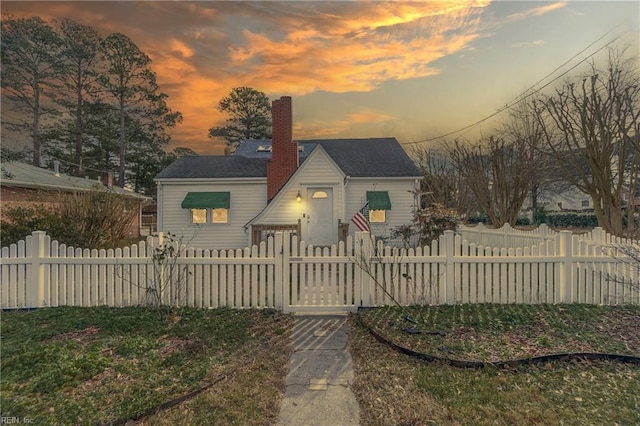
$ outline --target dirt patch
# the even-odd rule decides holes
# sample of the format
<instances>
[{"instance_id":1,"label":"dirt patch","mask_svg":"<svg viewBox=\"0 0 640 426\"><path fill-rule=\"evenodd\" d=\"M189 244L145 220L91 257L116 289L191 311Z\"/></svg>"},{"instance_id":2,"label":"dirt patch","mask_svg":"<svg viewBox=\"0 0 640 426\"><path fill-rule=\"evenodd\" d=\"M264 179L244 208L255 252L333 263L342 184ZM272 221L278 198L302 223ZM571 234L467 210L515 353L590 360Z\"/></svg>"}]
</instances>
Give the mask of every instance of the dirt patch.
<instances>
[{"instance_id":1,"label":"dirt patch","mask_svg":"<svg viewBox=\"0 0 640 426\"><path fill-rule=\"evenodd\" d=\"M87 328L80 330L60 334L52 338L51 340L56 341L74 341L78 343L81 347L85 347L96 339L99 331L98 327L87 327Z\"/></svg>"},{"instance_id":2,"label":"dirt patch","mask_svg":"<svg viewBox=\"0 0 640 426\"><path fill-rule=\"evenodd\" d=\"M174 353L183 351L190 345L188 340L175 337L162 336L157 340L162 346L158 350L159 354L163 359L170 355Z\"/></svg>"}]
</instances>

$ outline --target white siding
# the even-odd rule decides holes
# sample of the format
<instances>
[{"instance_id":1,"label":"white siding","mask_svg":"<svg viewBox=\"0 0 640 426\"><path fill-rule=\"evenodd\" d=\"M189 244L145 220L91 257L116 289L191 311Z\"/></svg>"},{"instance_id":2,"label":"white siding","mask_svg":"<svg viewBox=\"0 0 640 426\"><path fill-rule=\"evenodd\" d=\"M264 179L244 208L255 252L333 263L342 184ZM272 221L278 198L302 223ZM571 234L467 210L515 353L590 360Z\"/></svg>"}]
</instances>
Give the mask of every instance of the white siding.
<instances>
[{"instance_id":1,"label":"white siding","mask_svg":"<svg viewBox=\"0 0 640 426\"><path fill-rule=\"evenodd\" d=\"M577 211L584 210L593 209L593 203L589 195L585 194L574 188L570 188L566 190L558 192L546 191L538 195L537 203L539 207L544 207L545 211L558 212L564 210L573 210ZM523 205L523 209L531 209L531 199L529 196ZM587 206L581 205L584 200L588 202Z\"/></svg>"},{"instance_id":2,"label":"white siding","mask_svg":"<svg viewBox=\"0 0 640 426\"><path fill-rule=\"evenodd\" d=\"M188 184L163 182L159 184L158 207L159 231L172 233L183 238L185 243L194 247L210 249L241 248L248 246L249 234L244 230L243 226L259 213L266 204L266 180L250 182L192 183ZM190 210L181 208L182 202L188 192L207 192L226 191L230 192L229 222L225 224L207 224L197 225L191 224Z\"/></svg>"},{"instance_id":3,"label":"white siding","mask_svg":"<svg viewBox=\"0 0 640 426\"><path fill-rule=\"evenodd\" d=\"M344 204L344 175L327 155L323 149L316 149L306 160L273 200L272 204L255 223L266 224L296 224L299 218L302 222L302 238L304 239L306 220L306 196L308 188L324 187L333 188L334 206L334 215L336 219L343 218ZM303 199L299 203L296 199L299 191Z\"/></svg>"},{"instance_id":4,"label":"white siding","mask_svg":"<svg viewBox=\"0 0 640 426\"><path fill-rule=\"evenodd\" d=\"M381 238L390 237L393 229L401 225L411 224L415 200L413 192L415 185L415 178L402 179L386 178L367 179L361 178L351 178L348 182L346 188L346 209L344 221L350 221L353 216L361 209L366 199L366 191L388 191L391 203L391 210L386 212L386 223L377 223L371 224L372 233ZM354 224L350 222L350 235L357 231Z\"/></svg>"}]
</instances>

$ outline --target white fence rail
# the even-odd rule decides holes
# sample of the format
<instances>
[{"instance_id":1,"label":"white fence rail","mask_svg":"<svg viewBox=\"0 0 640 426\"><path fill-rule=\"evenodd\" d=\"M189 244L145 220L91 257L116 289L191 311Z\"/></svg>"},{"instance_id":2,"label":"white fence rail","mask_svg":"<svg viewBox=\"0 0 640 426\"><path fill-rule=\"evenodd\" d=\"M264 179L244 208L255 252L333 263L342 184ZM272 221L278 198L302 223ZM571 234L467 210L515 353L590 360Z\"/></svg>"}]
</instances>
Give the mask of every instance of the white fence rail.
<instances>
[{"instance_id":1,"label":"white fence rail","mask_svg":"<svg viewBox=\"0 0 640 426\"><path fill-rule=\"evenodd\" d=\"M354 310L359 306L378 306L390 304L537 303L640 304L640 274L638 262L634 263L620 247L634 245L638 251L638 242L618 240L597 229L588 235L576 236L566 231L545 236L526 246L498 248L470 242L449 230L429 247L405 250L383 246L381 242L374 243L368 233L359 233L334 247L314 247L281 232L256 247L226 251L180 248L170 270L153 259L160 242L156 237L124 249L108 250L91 250L66 247L38 231L16 245L2 248L0 273L2 308L26 308L63 305L90 306L102 305L115 306L145 305L159 301L164 304L204 307L273 308L289 311L319 311Z\"/></svg>"},{"instance_id":2,"label":"white fence rail","mask_svg":"<svg viewBox=\"0 0 640 426\"><path fill-rule=\"evenodd\" d=\"M514 228L507 224L498 229L486 227L481 222L474 226L460 225L456 232L461 235L462 239L474 244L483 246L505 248L530 247L546 241L552 241L559 233L551 229L545 224L540 225L538 228L530 230L519 230Z\"/></svg>"}]
</instances>

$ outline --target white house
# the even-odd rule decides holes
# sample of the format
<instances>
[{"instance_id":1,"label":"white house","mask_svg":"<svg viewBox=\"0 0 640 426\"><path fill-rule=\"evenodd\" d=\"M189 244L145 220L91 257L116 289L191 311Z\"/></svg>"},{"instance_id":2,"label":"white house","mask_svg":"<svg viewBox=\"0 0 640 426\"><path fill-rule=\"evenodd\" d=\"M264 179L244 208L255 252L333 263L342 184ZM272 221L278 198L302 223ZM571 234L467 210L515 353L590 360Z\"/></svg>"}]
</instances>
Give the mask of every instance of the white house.
<instances>
[{"instance_id":1,"label":"white house","mask_svg":"<svg viewBox=\"0 0 640 426\"><path fill-rule=\"evenodd\" d=\"M376 235L389 237L394 227L410 223L415 205L415 191L421 178L419 171L395 138L347 139L292 141L292 110L290 97L283 97L272 103L273 140L249 140L242 143L233 156L188 156L178 159L156 177L158 188L158 230L179 235L192 246L213 249L245 247L256 243L277 230L293 230L304 241L315 246L329 246L357 230L351 219L368 202L371 231Z\"/></svg>"}]
</instances>

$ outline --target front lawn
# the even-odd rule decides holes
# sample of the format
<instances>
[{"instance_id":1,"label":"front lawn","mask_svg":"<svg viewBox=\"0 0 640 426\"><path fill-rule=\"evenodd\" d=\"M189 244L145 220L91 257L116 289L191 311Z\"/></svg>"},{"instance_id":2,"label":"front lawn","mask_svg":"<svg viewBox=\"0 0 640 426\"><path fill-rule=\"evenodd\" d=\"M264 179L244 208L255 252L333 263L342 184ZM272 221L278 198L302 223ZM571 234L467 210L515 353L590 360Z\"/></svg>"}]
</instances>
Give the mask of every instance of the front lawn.
<instances>
[{"instance_id":1,"label":"front lawn","mask_svg":"<svg viewBox=\"0 0 640 426\"><path fill-rule=\"evenodd\" d=\"M460 369L441 362L425 362L397 352L374 338L358 321L354 321L350 338L350 350L354 360L355 377L353 389L360 404L362 425L555 425L640 424L640 365L611 361L589 361L577 359L504 368L488 367L476 369ZM567 352L606 352L640 356L640 307L606 307L575 305L461 305L410 309L384 308L360 311L362 322L391 341L416 351L446 358L485 361L496 361Z\"/></svg>"},{"instance_id":2,"label":"front lawn","mask_svg":"<svg viewBox=\"0 0 640 426\"><path fill-rule=\"evenodd\" d=\"M1 400L3 416L31 419L34 424L102 424L141 417L144 422L174 424L216 423L261 424L277 419L289 354L288 337L292 319L273 311L217 309L213 310L188 309L166 310L161 317L156 310L141 308L81 308L62 307L25 311L2 312L2 345ZM168 403L208 385L213 386L171 407ZM154 416L153 412L160 407L164 408Z\"/></svg>"}]
</instances>

